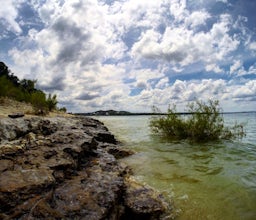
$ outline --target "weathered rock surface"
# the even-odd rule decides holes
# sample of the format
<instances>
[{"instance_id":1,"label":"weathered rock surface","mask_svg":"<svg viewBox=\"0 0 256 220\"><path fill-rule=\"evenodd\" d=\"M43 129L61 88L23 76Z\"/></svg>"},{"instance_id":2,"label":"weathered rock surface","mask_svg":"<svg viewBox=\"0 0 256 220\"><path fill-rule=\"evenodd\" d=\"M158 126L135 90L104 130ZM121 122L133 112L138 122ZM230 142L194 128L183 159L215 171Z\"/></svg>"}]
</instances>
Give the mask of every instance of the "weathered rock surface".
<instances>
[{"instance_id":1,"label":"weathered rock surface","mask_svg":"<svg viewBox=\"0 0 256 220\"><path fill-rule=\"evenodd\" d=\"M12 119L3 117L0 121L0 219L93 219L160 219L161 214L165 212L166 205L160 195L150 188L137 183L130 178L129 168L119 163L117 159L133 153L119 147L115 138L102 123L94 119L82 117L66 118L62 117L50 118L35 117L35 118L20 118Z\"/></svg>"}]
</instances>

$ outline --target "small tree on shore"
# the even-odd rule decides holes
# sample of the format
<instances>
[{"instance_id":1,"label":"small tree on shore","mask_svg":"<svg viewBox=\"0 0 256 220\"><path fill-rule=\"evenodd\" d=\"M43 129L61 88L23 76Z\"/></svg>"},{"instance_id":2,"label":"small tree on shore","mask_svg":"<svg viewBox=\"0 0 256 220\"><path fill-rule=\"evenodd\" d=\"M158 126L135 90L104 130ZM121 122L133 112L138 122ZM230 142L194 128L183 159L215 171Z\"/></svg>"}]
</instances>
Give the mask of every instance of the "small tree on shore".
<instances>
[{"instance_id":1,"label":"small tree on shore","mask_svg":"<svg viewBox=\"0 0 256 220\"><path fill-rule=\"evenodd\" d=\"M224 126L223 114L218 101L208 100L208 102L197 101L187 105L188 111L188 116L186 117L182 116L176 112L176 106L169 107L168 111L166 115L156 116L152 117L150 121L150 126L153 133L157 134L169 139L173 139L178 140L183 139L187 139L194 142L202 142L213 141L221 139L230 139L236 137L242 137L245 135L242 125L236 125L232 128L228 128ZM156 113L160 111L154 106L154 112Z\"/></svg>"},{"instance_id":2,"label":"small tree on shore","mask_svg":"<svg viewBox=\"0 0 256 220\"><path fill-rule=\"evenodd\" d=\"M53 95L49 94L47 100L46 100L49 111L56 110L58 101L57 100L57 95L56 94L52 96Z\"/></svg>"}]
</instances>

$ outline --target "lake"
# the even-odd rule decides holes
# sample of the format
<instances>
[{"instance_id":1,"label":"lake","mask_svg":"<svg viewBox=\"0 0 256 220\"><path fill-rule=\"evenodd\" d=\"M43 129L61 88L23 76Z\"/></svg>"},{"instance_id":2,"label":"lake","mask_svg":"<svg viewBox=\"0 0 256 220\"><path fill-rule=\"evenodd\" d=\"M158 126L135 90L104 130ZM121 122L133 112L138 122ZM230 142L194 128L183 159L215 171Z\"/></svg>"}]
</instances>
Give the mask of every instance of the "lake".
<instances>
[{"instance_id":1,"label":"lake","mask_svg":"<svg viewBox=\"0 0 256 220\"><path fill-rule=\"evenodd\" d=\"M238 113L236 114L224 114L224 120L226 125L230 126L241 122L245 124L246 137L240 140L227 141L203 144L190 144L186 142L179 141L175 142L167 142L151 135L149 125L148 127L150 116L100 116L95 118L103 122L116 137L120 141L123 143L123 147L135 150L135 154L122 160L126 164L133 168L136 179L153 187L165 195L168 200L172 201L175 208L176 220L183 220L256 220L256 113Z\"/></svg>"}]
</instances>

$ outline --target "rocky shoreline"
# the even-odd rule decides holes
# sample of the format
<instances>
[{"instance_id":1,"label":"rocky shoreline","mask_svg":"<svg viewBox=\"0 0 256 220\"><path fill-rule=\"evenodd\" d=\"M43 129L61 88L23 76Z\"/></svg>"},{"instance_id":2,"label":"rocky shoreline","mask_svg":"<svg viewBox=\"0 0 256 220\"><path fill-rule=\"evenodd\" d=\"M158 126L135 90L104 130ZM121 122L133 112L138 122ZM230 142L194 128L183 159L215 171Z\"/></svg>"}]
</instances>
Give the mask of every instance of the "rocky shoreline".
<instances>
[{"instance_id":1,"label":"rocky shoreline","mask_svg":"<svg viewBox=\"0 0 256 220\"><path fill-rule=\"evenodd\" d=\"M131 170L126 166L120 163L118 159L129 155L133 152L122 149L115 138L102 123L92 118L80 117L35 117L27 118L0 118L0 219L96 219L109 219L114 220L121 219L164 219L165 212L170 208L161 195L151 188L137 182L133 179Z\"/></svg>"}]
</instances>

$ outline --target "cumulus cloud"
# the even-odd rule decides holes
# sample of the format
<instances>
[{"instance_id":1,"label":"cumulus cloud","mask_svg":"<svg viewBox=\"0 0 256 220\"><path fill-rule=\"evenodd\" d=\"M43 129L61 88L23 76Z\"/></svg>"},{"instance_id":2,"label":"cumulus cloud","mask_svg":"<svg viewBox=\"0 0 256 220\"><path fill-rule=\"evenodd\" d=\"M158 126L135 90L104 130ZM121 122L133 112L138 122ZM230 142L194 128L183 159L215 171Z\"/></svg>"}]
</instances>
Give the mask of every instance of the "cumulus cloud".
<instances>
[{"instance_id":1,"label":"cumulus cloud","mask_svg":"<svg viewBox=\"0 0 256 220\"><path fill-rule=\"evenodd\" d=\"M51 80L46 84L42 84L44 83L39 82L37 86L38 87L43 90L45 90L49 92L59 90L59 91L63 91L67 86L65 82L65 76L59 75L55 76L54 75L52 79L51 77Z\"/></svg>"},{"instance_id":2,"label":"cumulus cloud","mask_svg":"<svg viewBox=\"0 0 256 220\"><path fill-rule=\"evenodd\" d=\"M92 100L100 96L96 93L92 94L94 93L90 93L84 92L86 93L81 94L77 97L76 98L76 99L83 100Z\"/></svg>"},{"instance_id":3,"label":"cumulus cloud","mask_svg":"<svg viewBox=\"0 0 256 220\"><path fill-rule=\"evenodd\" d=\"M184 25L173 25L167 26L164 33L162 34L155 30L150 29L143 33L142 34L140 40L133 45L132 52L133 56L140 56L147 59L153 59L162 60L175 65L180 64L178 65L185 66L200 61L206 62L222 60L225 57L231 52L236 50L240 42L235 37L230 35L232 20L230 16L226 14L222 14L216 23L214 23L212 27L208 32L198 31L188 28ZM178 17L183 19L185 23L190 21L192 27L205 23L205 20L210 17L208 13L199 11L183 17L182 14L179 10L175 14L175 18ZM182 3L183 4L178 4L174 7L181 7L182 12L186 4ZM198 16L204 16L200 23L198 20Z\"/></svg>"},{"instance_id":4,"label":"cumulus cloud","mask_svg":"<svg viewBox=\"0 0 256 220\"><path fill-rule=\"evenodd\" d=\"M163 77L165 78L160 79L158 83L156 84L155 88L161 88L159 89L164 88L165 88L169 86L169 78L167 77Z\"/></svg>"},{"instance_id":5,"label":"cumulus cloud","mask_svg":"<svg viewBox=\"0 0 256 220\"><path fill-rule=\"evenodd\" d=\"M228 77L255 74L255 65L245 68L243 59L237 55L243 46L255 53L255 40L251 40L252 36L248 30L243 26L246 21L240 17L233 17L229 12L217 14L205 7L207 1L196 2L201 7L191 7L191 2L184 0L143 0L139 1L135 0L109 1L101 0L73 1L40 1L32 0L27 4L40 21L40 28L26 26L27 32L15 39L17 44L6 52L13 63L12 69L21 78L25 77L39 80L38 87L46 91L57 94L60 104L69 106L71 111L92 111L101 108L114 108L135 111L142 111L150 108L155 104L166 106L172 102L182 103L197 98L211 98L226 99L230 96L238 98L239 94L232 96L233 81L226 81ZM21 35L26 24L24 19L23 26L19 24L19 6L24 1L1 1L9 11L8 17L3 18L4 8L0 8L0 22L5 22L5 30ZM244 89L235 88L241 94L249 94L245 88L252 90L245 78ZM216 74L223 75L223 79L216 80ZM214 5L215 1L211 1L210 5Z\"/></svg>"},{"instance_id":6,"label":"cumulus cloud","mask_svg":"<svg viewBox=\"0 0 256 220\"><path fill-rule=\"evenodd\" d=\"M235 89L232 97L236 100L238 101L242 100L245 101L255 101L256 93L256 80L253 80L248 82L244 85Z\"/></svg>"},{"instance_id":7,"label":"cumulus cloud","mask_svg":"<svg viewBox=\"0 0 256 220\"><path fill-rule=\"evenodd\" d=\"M233 65L230 66L230 73L235 75L240 76L248 74L246 70L244 68L243 64L241 60L235 60L233 64Z\"/></svg>"},{"instance_id":8,"label":"cumulus cloud","mask_svg":"<svg viewBox=\"0 0 256 220\"><path fill-rule=\"evenodd\" d=\"M196 28L196 27L201 25L205 25L208 18L209 19L211 17L209 13L205 11L196 11L194 12L186 18L185 19L185 23L186 25L191 27L192 28Z\"/></svg>"},{"instance_id":9,"label":"cumulus cloud","mask_svg":"<svg viewBox=\"0 0 256 220\"><path fill-rule=\"evenodd\" d=\"M224 71L220 68L220 67L215 64L207 64L205 68L206 70L206 71L210 72L208 71L212 71L216 73L220 73Z\"/></svg>"}]
</instances>

